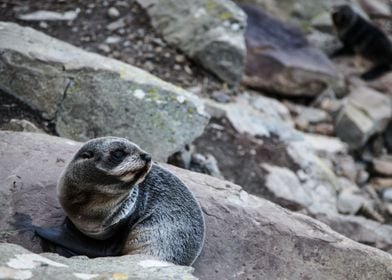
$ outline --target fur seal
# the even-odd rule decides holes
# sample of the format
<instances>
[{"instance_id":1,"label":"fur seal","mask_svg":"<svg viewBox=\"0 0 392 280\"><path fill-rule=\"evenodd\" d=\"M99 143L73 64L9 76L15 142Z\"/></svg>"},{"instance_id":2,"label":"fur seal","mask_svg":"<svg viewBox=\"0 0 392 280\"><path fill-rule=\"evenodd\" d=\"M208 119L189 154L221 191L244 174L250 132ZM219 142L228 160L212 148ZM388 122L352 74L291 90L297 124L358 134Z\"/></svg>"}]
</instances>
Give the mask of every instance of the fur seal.
<instances>
[{"instance_id":1,"label":"fur seal","mask_svg":"<svg viewBox=\"0 0 392 280\"><path fill-rule=\"evenodd\" d=\"M111 137L95 138L85 143L75 155L64 171L60 178L57 186L59 201L68 216L62 226L53 228L36 228L36 233L49 243L46 248L64 256L85 255L89 257L114 256L129 254L145 254L155 256L163 260L182 265L191 265L199 255L204 242L205 228L204 218L200 206L194 197L181 180L171 173L158 165L152 164L150 155L145 152L135 144L123 138Z\"/></svg>"},{"instance_id":2,"label":"fur seal","mask_svg":"<svg viewBox=\"0 0 392 280\"><path fill-rule=\"evenodd\" d=\"M343 44L343 48L335 52L332 57L348 54L358 54L374 63L374 67L362 74L361 77L365 80L371 80L379 77L386 72L391 70L392 58L392 45L386 34L380 29L369 22L357 13L348 5L342 5L336 7L332 14L332 19L339 38Z\"/></svg>"}]
</instances>

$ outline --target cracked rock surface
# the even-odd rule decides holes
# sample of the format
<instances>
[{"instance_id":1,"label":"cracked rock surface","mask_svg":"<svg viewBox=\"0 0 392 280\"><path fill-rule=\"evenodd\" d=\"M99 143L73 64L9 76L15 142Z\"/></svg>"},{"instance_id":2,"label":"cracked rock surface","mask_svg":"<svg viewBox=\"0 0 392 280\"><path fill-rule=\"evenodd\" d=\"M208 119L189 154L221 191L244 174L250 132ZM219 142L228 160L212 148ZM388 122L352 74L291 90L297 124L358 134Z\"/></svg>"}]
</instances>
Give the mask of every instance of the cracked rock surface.
<instances>
[{"instance_id":1,"label":"cracked rock surface","mask_svg":"<svg viewBox=\"0 0 392 280\"><path fill-rule=\"evenodd\" d=\"M35 279L57 279L61 280L112 279L151 279L155 280L162 279L198 279L190 273L194 270L189 267L175 265L155 259L149 256L136 255L113 258L100 258L90 259L83 257L64 258L55 254L35 254L17 245L13 244L4 243L0 245L0 279L16 279L20 280Z\"/></svg>"},{"instance_id":2,"label":"cracked rock surface","mask_svg":"<svg viewBox=\"0 0 392 280\"><path fill-rule=\"evenodd\" d=\"M148 150L159 160L163 160L202 133L208 119L202 104L195 95L171 84L167 83L140 69L110 58L87 52L30 28L25 28L13 23L0 22L0 71L0 88L13 95L41 113L43 117L54 122L56 126L56 131L60 136L83 141L92 138L107 135L126 137ZM160 145L156 145L155 139L160 139Z\"/></svg>"},{"instance_id":3,"label":"cracked rock surface","mask_svg":"<svg viewBox=\"0 0 392 280\"><path fill-rule=\"evenodd\" d=\"M309 217L291 212L263 199L248 194L237 185L218 179L169 166L162 165L183 180L197 197L205 215L207 232L205 245L199 258L194 265L196 277L203 279L362 279L387 279L392 279L392 256L380 250L357 243L333 231L327 226ZM17 243L36 253L41 253L40 241L32 234L32 225L47 226L58 225L64 217L55 195L55 187L57 179L65 165L79 147L80 143L65 139L41 134L10 132L0 132L0 161L4 165L0 170L0 242ZM122 258L111 258L114 262Z\"/></svg>"}]
</instances>

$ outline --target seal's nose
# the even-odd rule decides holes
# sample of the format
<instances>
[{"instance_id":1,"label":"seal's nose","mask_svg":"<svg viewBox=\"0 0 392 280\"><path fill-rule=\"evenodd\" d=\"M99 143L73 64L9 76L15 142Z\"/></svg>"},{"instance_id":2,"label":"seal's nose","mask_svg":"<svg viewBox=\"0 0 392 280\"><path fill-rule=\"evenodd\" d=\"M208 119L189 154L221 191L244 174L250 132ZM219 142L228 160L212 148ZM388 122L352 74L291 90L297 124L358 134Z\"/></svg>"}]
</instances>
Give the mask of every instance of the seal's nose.
<instances>
[{"instance_id":1,"label":"seal's nose","mask_svg":"<svg viewBox=\"0 0 392 280\"><path fill-rule=\"evenodd\" d=\"M152 159L150 154L146 153L144 153L140 155L141 159L145 161L147 163L149 163L151 160Z\"/></svg>"}]
</instances>

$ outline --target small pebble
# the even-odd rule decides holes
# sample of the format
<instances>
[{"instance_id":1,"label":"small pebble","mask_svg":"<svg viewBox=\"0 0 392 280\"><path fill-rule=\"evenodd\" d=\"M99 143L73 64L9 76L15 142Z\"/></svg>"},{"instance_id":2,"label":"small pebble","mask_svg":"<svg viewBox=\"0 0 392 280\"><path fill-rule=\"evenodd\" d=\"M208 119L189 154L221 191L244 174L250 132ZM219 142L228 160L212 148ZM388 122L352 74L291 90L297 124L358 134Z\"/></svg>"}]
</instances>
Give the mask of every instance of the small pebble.
<instances>
[{"instance_id":1,"label":"small pebble","mask_svg":"<svg viewBox=\"0 0 392 280\"><path fill-rule=\"evenodd\" d=\"M177 63L183 63L185 60L185 56L183 55L176 55L175 60Z\"/></svg>"},{"instance_id":2,"label":"small pebble","mask_svg":"<svg viewBox=\"0 0 392 280\"><path fill-rule=\"evenodd\" d=\"M40 27L44 29L47 29L48 28L48 24L44 21L41 21L39 24Z\"/></svg>"},{"instance_id":3,"label":"small pebble","mask_svg":"<svg viewBox=\"0 0 392 280\"><path fill-rule=\"evenodd\" d=\"M392 188L388 188L390 189L386 189L383 193L383 200L387 202L392 202Z\"/></svg>"},{"instance_id":4,"label":"small pebble","mask_svg":"<svg viewBox=\"0 0 392 280\"><path fill-rule=\"evenodd\" d=\"M118 18L120 15L120 13L117 8L113 7L112 7L108 9L108 16L113 19L116 18Z\"/></svg>"},{"instance_id":5,"label":"small pebble","mask_svg":"<svg viewBox=\"0 0 392 280\"><path fill-rule=\"evenodd\" d=\"M106 44L100 44L98 47L98 49L104 52L105 53L109 53L111 50L111 48Z\"/></svg>"},{"instance_id":6,"label":"small pebble","mask_svg":"<svg viewBox=\"0 0 392 280\"><path fill-rule=\"evenodd\" d=\"M119 43L122 39L121 37L117 36L110 36L106 38L105 43L110 44L114 44Z\"/></svg>"},{"instance_id":7,"label":"small pebble","mask_svg":"<svg viewBox=\"0 0 392 280\"><path fill-rule=\"evenodd\" d=\"M193 75L193 71L191 69L188 65L185 65L184 68L185 72L190 75Z\"/></svg>"}]
</instances>

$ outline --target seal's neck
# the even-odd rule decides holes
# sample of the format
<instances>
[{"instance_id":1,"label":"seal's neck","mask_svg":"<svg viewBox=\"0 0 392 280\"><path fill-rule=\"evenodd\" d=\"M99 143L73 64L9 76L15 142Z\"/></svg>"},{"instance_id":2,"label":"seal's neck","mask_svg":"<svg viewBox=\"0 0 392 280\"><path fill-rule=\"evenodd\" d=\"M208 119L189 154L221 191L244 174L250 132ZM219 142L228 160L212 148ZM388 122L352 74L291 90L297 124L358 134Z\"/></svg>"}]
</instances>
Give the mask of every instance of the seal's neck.
<instances>
[{"instance_id":1,"label":"seal's neck","mask_svg":"<svg viewBox=\"0 0 392 280\"><path fill-rule=\"evenodd\" d=\"M111 237L115 233L117 228L127 221L128 219L136 209L137 200L139 192L139 188L138 185L135 185L125 198L113 207L106 217L99 226L92 231L88 231L80 229L84 234L95 239L103 240Z\"/></svg>"},{"instance_id":2,"label":"seal's neck","mask_svg":"<svg viewBox=\"0 0 392 280\"><path fill-rule=\"evenodd\" d=\"M132 189L130 193L119 203L117 207L113 209L108 217L104 220L103 225L104 226L111 226L119 223L123 220L128 218L134 211L136 207L136 204L139 192L139 186L135 185Z\"/></svg>"}]
</instances>

